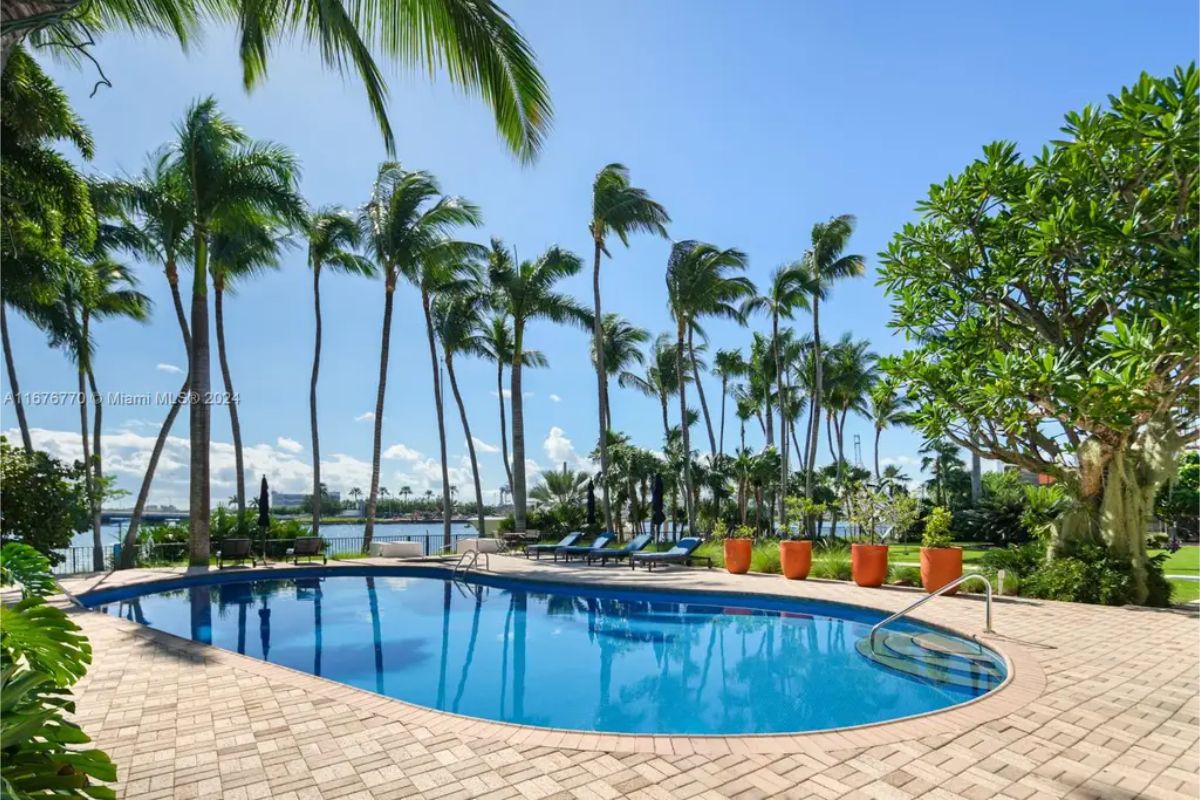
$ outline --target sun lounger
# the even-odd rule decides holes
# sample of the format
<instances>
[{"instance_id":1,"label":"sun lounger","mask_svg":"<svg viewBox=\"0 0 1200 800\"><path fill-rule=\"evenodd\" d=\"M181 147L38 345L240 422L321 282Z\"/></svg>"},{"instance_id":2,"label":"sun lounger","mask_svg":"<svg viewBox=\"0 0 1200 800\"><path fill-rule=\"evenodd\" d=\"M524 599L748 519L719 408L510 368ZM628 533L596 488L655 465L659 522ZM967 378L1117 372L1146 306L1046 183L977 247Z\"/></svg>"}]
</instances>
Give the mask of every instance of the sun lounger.
<instances>
[{"instance_id":1,"label":"sun lounger","mask_svg":"<svg viewBox=\"0 0 1200 800\"><path fill-rule=\"evenodd\" d=\"M576 556L586 558L588 555L593 554L607 547L615 537L612 533L606 532L596 537L590 545L586 546L561 546L554 550L554 560L557 561L560 556L565 560L569 561L572 556Z\"/></svg>"},{"instance_id":2,"label":"sun lounger","mask_svg":"<svg viewBox=\"0 0 1200 800\"><path fill-rule=\"evenodd\" d=\"M635 568L639 563L646 566L648 570L652 570L654 565L675 564L684 564L689 566L695 561L706 561L708 568L712 568L712 558L705 556L693 556L694 551L703 543L699 537L690 537L679 540L670 550L665 552L649 553L633 553L630 557L631 568Z\"/></svg>"},{"instance_id":3,"label":"sun lounger","mask_svg":"<svg viewBox=\"0 0 1200 800\"><path fill-rule=\"evenodd\" d=\"M294 540L293 547L286 550L286 557L292 558L294 564L298 564L300 557L306 557L310 563L315 557L321 557L323 564L327 564L327 558L323 551L325 542L319 537L302 537Z\"/></svg>"},{"instance_id":4,"label":"sun lounger","mask_svg":"<svg viewBox=\"0 0 1200 800\"><path fill-rule=\"evenodd\" d=\"M236 561L239 566L247 559L251 560L253 566L257 565L251 551L251 540L247 538L238 538L236 539L226 539L221 541L217 551L219 569L224 567L224 560Z\"/></svg>"},{"instance_id":5,"label":"sun lounger","mask_svg":"<svg viewBox=\"0 0 1200 800\"><path fill-rule=\"evenodd\" d=\"M550 544L535 544L524 546L524 554L528 559L532 554L538 561L542 553L553 554L558 548L571 546L583 535L579 532L572 532L563 537L559 542Z\"/></svg>"},{"instance_id":6,"label":"sun lounger","mask_svg":"<svg viewBox=\"0 0 1200 800\"><path fill-rule=\"evenodd\" d=\"M652 538L651 534L645 533L637 536L632 539L621 548L607 548L600 551L587 554L586 559L589 565L594 561L599 561L604 565L609 560L618 561L631 556L646 546Z\"/></svg>"}]
</instances>

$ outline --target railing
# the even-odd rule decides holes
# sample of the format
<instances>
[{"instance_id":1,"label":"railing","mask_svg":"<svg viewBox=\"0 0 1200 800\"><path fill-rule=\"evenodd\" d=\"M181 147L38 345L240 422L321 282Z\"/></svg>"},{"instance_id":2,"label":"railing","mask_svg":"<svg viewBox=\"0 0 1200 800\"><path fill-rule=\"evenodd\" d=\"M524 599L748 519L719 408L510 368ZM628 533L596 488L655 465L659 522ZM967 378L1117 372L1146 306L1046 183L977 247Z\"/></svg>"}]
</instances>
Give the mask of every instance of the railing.
<instances>
[{"instance_id":1,"label":"railing","mask_svg":"<svg viewBox=\"0 0 1200 800\"><path fill-rule=\"evenodd\" d=\"M986 577L977 573L972 573L961 576L885 619L872 627L868 636L870 649L874 654L874 643L878 631L890 623L907 615L918 607L969 580L974 579L982 580L986 587L985 610L985 625L984 632L993 634L992 623L992 585Z\"/></svg>"},{"instance_id":2,"label":"railing","mask_svg":"<svg viewBox=\"0 0 1200 800\"><path fill-rule=\"evenodd\" d=\"M163 566L187 562L189 547L187 542L139 543L136 560L137 566ZM54 575L63 576L96 571L94 559L96 550L94 546L74 546L55 550L61 561L53 567ZM373 536L373 542L421 541L424 555L444 551L442 533L418 533L399 535ZM326 555L332 556L359 554L363 552L363 537L323 537ZM292 547L295 539L267 539L265 543L267 559L283 559L288 549ZM118 562L122 545L112 544L100 548L103 561L103 570L113 570ZM478 533L471 531L451 534L451 542L448 549L453 549L458 540L476 538ZM251 536L253 552L259 556L263 555L263 540ZM214 557L220 541L214 541L211 548Z\"/></svg>"}]
</instances>

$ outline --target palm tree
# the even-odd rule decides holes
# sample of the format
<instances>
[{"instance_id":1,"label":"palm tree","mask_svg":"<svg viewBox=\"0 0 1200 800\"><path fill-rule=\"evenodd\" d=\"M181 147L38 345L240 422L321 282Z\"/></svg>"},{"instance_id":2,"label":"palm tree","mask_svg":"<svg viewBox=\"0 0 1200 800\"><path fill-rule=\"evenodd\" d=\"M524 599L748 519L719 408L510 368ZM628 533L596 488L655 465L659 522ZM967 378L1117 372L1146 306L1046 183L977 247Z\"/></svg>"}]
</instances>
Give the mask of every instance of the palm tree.
<instances>
[{"instance_id":1,"label":"palm tree","mask_svg":"<svg viewBox=\"0 0 1200 800\"><path fill-rule=\"evenodd\" d=\"M505 408L504 373L505 367L513 362L513 333L510 321L506 314L496 312L486 321L481 324L477 340L481 348L482 355L496 364L496 394L499 406L502 456L509 487L512 483L512 474L508 444L508 435ZM538 350L526 349L522 357L522 363L525 368L548 368L548 359Z\"/></svg>"},{"instance_id":2,"label":"palm tree","mask_svg":"<svg viewBox=\"0 0 1200 800\"><path fill-rule=\"evenodd\" d=\"M618 384L623 388L633 388L645 395L657 399L660 405L665 442L669 435L668 404L669 398L677 392L681 381L690 383L691 377L686 372L680 377L675 349L671 334L662 332L653 342L644 375L640 375L627 371L622 372L618 379Z\"/></svg>"},{"instance_id":3,"label":"palm tree","mask_svg":"<svg viewBox=\"0 0 1200 800\"><path fill-rule=\"evenodd\" d=\"M367 259L354 252L361 240L360 231L354 220L342 209L335 207L325 207L309 213L303 227L308 246L307 263L313 274L313 292L315 323L314 352L309 395L313 474L313 512L312 535L319 536L321 510L320 485L320 451L317 406L317 391L322 339L322 323L320 293L320 276L323 268L350 274L369 276L374 275L374 265Z\"/></svg>"},{"instance_id":4,"label":"palm tree","mask_svg":"<svg viewBox=\"0 0 1200 800\"><path fill-rule=\"evenodd\" d=\"M906 487L910 478L898 465L892 464L885 467L879 480L881 490L886 490L889 494L894 495L898 493L907 491Z\"/></svg>"},{"instance_id":5,"label":"palm tree","mask_svg":"<svg viewBox=\"0 0 1200 800\"><path fill-rule=\"evenodd\" d=\"M781 460L780 491L782 497L787 497L788 455L788 417L784 401L784 381L786 373L781 351L781 333L779 325L780 319L791 319L796 308L808 308L807 289L804 272L799 264L789 264L777 268L773 271L767 291L763 294L750 299L747 304L747 311L762 310L770 314L772 327L772 347L775 369L776 393L779 400L779 440ZM786 528L786 505L781 502L781 523Z\"/></svg>"},{"instance_id":6,"label":"palm tree","mask_svg":"<svg viewBox=\"0 0 1200 800\"><path fill-rule=\"evenodd\" d=\"M829 379L825 386L825 401L827 405L827 423L833 427L831 432L836 438L836 453L833 453L833 437L830 443L831 451L838 466L839 481L843 473L845 421L851 411L865 417L870 417L869 400L871 388L875 381L877 357L868 350L870 343L866 340L854 341L848 332L829 350L826 366L829 371Z\"/></svg>"},{"instance_id":7,"label":"palm tree","mask_svg":"<svg viewBox=\"0 0 1200 800\"><path fill-rule=\"evenodd\" d=\"M483 289L483 276L476 268L467 273L472 278L465 290L441 292L435 299L433 305L433 327L442 346L443 358L466 440L474 485L480 536L486 532L484 517L481 482L476 452L466 410L458 384L454 367L454 357L459 354L468 355L483 355L485 351L479 340L478 332L482 323L481 307L486 298Z\"/></svg>"},{"instance_id":8,"label":"palm tree","mask_svg":"<svg viewBox=\"0 0 1200 800\"><path fill-rule=\"evenodd\" d=\"M591 343L591 353L594 367L602 360L606 374L602 387L604 394L602 405L605 417L603 430L612 430L611 411L608 390L608 376L618 376L634 364L642 364L644 357L640 347L650 339L649 332L630 323L618 314L610 312L604 315L602 326L602 337L604 352L598 356L595 350L595 338Z\"/></svg>"},{"instance_id":9,"label":"palm tree","mask_svg":"<svg viewBox=\"0 0 1200 800\"><path fill-rule=\"evenodd\" d=\"M722 397L718 449L719 454L724 454L724 440L726 407L729 379L746 376L748 367L740 350L718 350L715 354L713 362L713 373L721 378L721 393Z\"/></svg>"},{"instance_id":10,"label":"palm tree","mask_svg":"<svg viewBox=\"0 0 1200 800\"><path fill-rule=\"evenodd\" d=\"M870 409L870 416L873 422L874 430L874 470L877 482L882 482L882 475L880 470L879 453L880 438L883 430L894 425L903 424L907 418L906 410L909 401L899 395L897 383L893 379L885 378L875 382L869 391Z\"/></svg>"},{"instance_id":11,"label":"palm tree","mask_svg":"<svg viewBox=\"0 0 1200 800\"><path fill-rule=\"evenodd\" d=\"M955 444L941 439L927 440L918 452L922 455L921 470L931 473L930 483L934 484L936 505L946 506L946 485L949 478L955 473L961 472L965 465L959 454L960 450Z\"/></svg>"},{"instance_id":12,"label":"palm tree","mask_svg":"<svg viewBox=\"0 0 1200 800\"><path fill-rule=\"evenodd\" d=\"M207 293L210 237L225 215L252 209L264 214L289 217L301 206L295 190L295 161L289 152L273 144L251 141L244 132L218 111L212 97L194 103L177 129L177 141L172 145L176 166L186 179L193 258L189 391L196 400L190 404L190 481L189 502L190 560L193 565L207 565L209 557L211 391Z\"/></svg>"},{"instance_id":13,"label":"palm tree","mask_svg":"<svg viewBox=\"0 0 1200 800\"><path fill-rule=\"evenodd\" d=\"M723 316L741 320L741 314L734 304L753 293L753 287L745 277L729 275L736 270L745 270L747 256L737 249L720 249L712 245L693 241L683 241L673 246L668 263L666 277L669 310L676 323L676 359L679 382L678 389L680 401L685 507L690 532L696 530L695 508L692 500L694 489L692 478L688 415L684 377L685 344L692 357L694 380L699 384L699 374L696 368L694 349L691 345L691 334L700 316Z\"/></svg>"},{"instance_id":14,"label":"palm tree","mask_svg":"<svg viewBox=\"0 0 1200 800\"><path fill-rule=\"evenodd\" d=\"M812 499L814 484L814 471L823 387L823 370L819 320L820 301L828 297L834 283L843 278L861 275L865 272L865 259L860 255L845 255L843 252L855 227L855 216L846 214L833 218L827 222L814 224L811 234L811 247L803 259L803 280L811 297L811 310L813 321L813 341L812 346L814 371L810 401L810 417L813 421L809 434L809 461L806 473L806 497Z\"/></svg>"},{"instance_id":15,"label":"palm tree","mask_svg":"<svg viewBox=\"0 0 1200 800\"><path fill-rule=\"evenodd\" d=\"M412 495L412 491L411 487L407 486L403 486L399 492L400 497L406 500Z\"/></svg>"},{"instance_id":16,"label":"palm tree","mask_svg":"<svg viewBox=\"0 0 1200 800\"><path fill-rule=\"evenodd\" d=\"M349 69L357 73L389 152L394 151L394 138L387 116L387 87L372 54L378 52L405 64L443 70L452 83L480 95L492 109L499 135L524 162L536 157L552 117L548 92L530 47L508 16L493 0L424 0L378 4L357 1L331 6L312 0L288 0L282 3L256 3L245 0L216 0L202 4L173 0L133 3L116 0L98 0L79 13L78 3L15 0L6 4L0 40L0 68L6 67L13 49L30 35L36 43L78 48L95 31L117 28L172 34L185 46L199 35L199 26L206 21L236 25L244 84L249 90L266 78L270 49L293 38L318 43L323 63L342 72Z\"/></svg>"},{"instance_id":17,"label":"palm tree","mask_svg":"<svg viewBox=\"0 0 1200 800\"><path fill-rule=\"evenodd\" d=\"M256 213L234 213L220 220L210 235L209 252L214 295L214 310L218 357L230 419L235 459L235 477L237 504L237 529L241 533L244 523L246 500L243 447L240 424L227 354L224 321L223 298L233 282L244 280L264 269L277 267L282 242L275 229L276 220ZM314 489L313 508L319 508L321 493ZM292 212L299 214L300 209L298 205Z\"/></svg>"},{"instance_id":18,"label":"palm tree","mask_svg":"<svg viewBox=\"0 0 1200 800\"><path fill-rule=\"evenodd\" d=\"M555 290L556 283L577 274L583 267L578 256L553 246L535 260L515 263L498 240L493 239L489 263L489 278L495 293L495 301L500 310L513 320L513 360L511 365L512 441L512 487L514 507L514 531L524 533L526 525L526 501L525 451L522 379L525 328L529 322L538 319L584 326L592 324L591 315L572 298Z\"/></svg>"},{"instance_id":19,"label":"palm tree","mask_svg":"<svg viewBox=\"0 0 1200 800\"><path fill-rule=\"evenodd\" d=\"M608 348L605 342L604 317L601 306L600 275L602 255L608 255L607 238L614 234L626 247L631 233L646 232L667 238L666 224L671 220L665 209L651 198L646 191L630 184L628 168L618 163L610 163L598 172L593 182L592 217L589 226L594 246L593 291L594 298L592 350L597 374L599 431L598 436L602 474L608 474L607 432L610 428L611 419L608 407L607 379L609 374L619 372L619 368L610 368L606 363ZM610 519L610 500L608 484L604 481L602 495L603 510L606 520Z\"/></svg>"},{"instance_id":20,"label":"palm tree","mask_svg":"<svg viewBox=\"0 0 1200 800\"><path fill-rule=\"evenodd\" d=\"M443 417L430 305L433 291L448 257L462 254L467 245L446 239L449 230L463 224L478 225L479 214L476 208L458 198L442 196L436 180L426 172L405 170L396 162L385 162L380 167L371 198L359 216L365 245L382 270L385 284L385 300L374 430L372 476L364 535L364 550L369 547L373 534L379 483L383 416L394 292L398 278L403 276L420 289L434 376L434 389L440 435L444 492L448 492L448 484ZM444 515L444 535L449 542L449 513Z\"/></svg>"},{"instance_id":21,"label":"palm tree","mask_svg":"<svg viewBox=\"0 0 1200 800\"><path fill-rule=\"evenodd\" d=\"M356 512L358 510L362 494L362 490L357 486L350 489L349 495L353 498L355 505Z\"/></svg>"},{"instance_id":22,"label":"palm tree","mask_svg":"<svg viewBox=\"0 0 1200 800\"><path fill-rule=\"evenodd\" d=\"M570 470L565 464L561 470L548 470L541 473L541 482L529 490L529 499L544 505L551 511L578 505L585 497L590 476L586 472Z\"/></svg>"}]
</instances>

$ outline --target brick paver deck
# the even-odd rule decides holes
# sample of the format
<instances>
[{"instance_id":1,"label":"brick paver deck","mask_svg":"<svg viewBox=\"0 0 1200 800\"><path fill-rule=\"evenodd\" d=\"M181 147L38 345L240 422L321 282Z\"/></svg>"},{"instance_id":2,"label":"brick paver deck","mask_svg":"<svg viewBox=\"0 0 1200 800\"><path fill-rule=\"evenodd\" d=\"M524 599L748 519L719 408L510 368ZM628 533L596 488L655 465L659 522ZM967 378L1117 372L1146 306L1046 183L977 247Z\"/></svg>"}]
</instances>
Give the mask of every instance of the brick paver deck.
<instances>
[{"instance_id":1,"label":"brick paver deck","mask_svg":"<svg viewBox=\"0 0 1200 800\"><path fill-rule=\"evenodd\" d=\"M973 703L922 717L844 731L773 737L645 737L601 735L506 725L440 713L204 645L195 644L114 617L79 611L73 615L94 643L95 663L78 687L78 720L120 766L119 794L128 798L283 798L287 800L349 798L768 798L1100 798L1168 800L1200 798L1200 625L1194 612L1102 607L1006 599L995 604L995 636L979 637L1008 657L1013 677L1006 686ZM672 569L631 575L629 569L555 566L508 557L492 557L493 572L531 578L800 596L898 610L917 597L912 592L817 581L793 582L774 576L731 576L719 571ZM914 616L971 635L982 628L982 600L960 597L934 599ZM177 575L178 570L140 570L63 581L71 592Z\"/></svg>"}]
</instances>

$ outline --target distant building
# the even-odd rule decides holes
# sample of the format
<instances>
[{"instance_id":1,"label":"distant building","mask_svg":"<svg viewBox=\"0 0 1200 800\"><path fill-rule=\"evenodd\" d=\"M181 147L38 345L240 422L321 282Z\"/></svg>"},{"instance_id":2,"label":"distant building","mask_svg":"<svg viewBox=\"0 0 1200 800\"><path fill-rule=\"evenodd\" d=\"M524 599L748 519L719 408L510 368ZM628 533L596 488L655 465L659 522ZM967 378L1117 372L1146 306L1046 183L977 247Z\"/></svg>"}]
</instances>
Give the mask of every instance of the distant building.
<instances>
[{"instance_id":1,"label":"distant building","mask_svg":"<svg viewBox=\"0 0 1200 800\"><path fill-rule=\"evenodd\" d=\"M271 503L273 507L298 507L304 504L311 497L311 493L289 493L272 491L271 496ZM331 503L340 504L341 500L339 491L327 491L326 496Z\"/></svg>"},{"instance_id":2,"label":"distant building","mask_svg":"<svg viewBox=\"0 0 1200 800\"><path fill-rule=\"evenodd\" d=\"M1005 471L1010 472L1018 472L1020 481L1024 484L1042 486L1049 485L1055 483L1054 477L1041 473L1036 473L1030 470L1012 465L1005 465Z\"/></svg>"}]
</instances>

